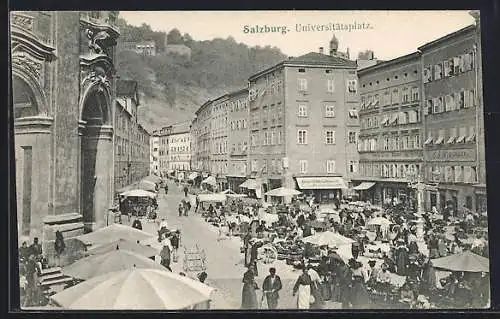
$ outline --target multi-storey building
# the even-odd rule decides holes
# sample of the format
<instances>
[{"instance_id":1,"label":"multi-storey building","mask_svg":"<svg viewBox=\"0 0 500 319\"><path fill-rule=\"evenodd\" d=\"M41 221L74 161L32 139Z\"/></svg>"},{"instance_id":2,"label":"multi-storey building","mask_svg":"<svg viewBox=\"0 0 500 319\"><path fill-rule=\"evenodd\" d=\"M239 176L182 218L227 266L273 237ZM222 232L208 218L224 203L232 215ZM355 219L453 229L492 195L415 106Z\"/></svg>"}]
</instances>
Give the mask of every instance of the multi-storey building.
<instances>
[{"instance_id":1,"label":"multi-storey building","mask_svg":"<svg viewBox=\"0 0 500 319\"><path fill-rule=\"evenodd\" d=\"M159 149L160 137L158 131L154 131L150 138L150 174L152 174L160 176L160 172L159 153Z\"/></svg>"},{"instance_id":2,"label":"multi-storey building","mask_svg":"<svg viewBox=\"0 0 500 319\"><path fill-rule=\"evenodd\" d=\"M360 85L361 103L359 112L361 128L358 143L358 150L360 154L360 176L356 179L363 182L355 187L359 191L362 198L378 204L395 198L403 202L413 198L408 183L414 181L422 172L423 164L422 141L421 88L420 54L416 52L392 60L379 63L358 71Z\"/></svg>"},{"instance_id":3,"label":"multi-storey building","mask_svg":"<svg viewBox=\"0 0 500 319\"><path fill-rule=\"evenodd\" d=\"M226 189L227 185L227 180L226 175L228 171L228 134L229 130L228 128L229 122L228 118L229 104L229 96L226 94L213 100L211 106L211 119L210 117L211 129L210 135L211 141L210 168L210 173L216 177L217 183L219 189Z\"/></svg>"},{"instance_id":4,"label":"multi-storey building","mask_svg":"<svg viewBox=\"0 0 500 319\"><path fill-rule=\"evenodd\" d=\"M122 49L136 52L137 54L144 55L155 56L157 53L156 47L156 43L153 41L143 41L141 42L124 42L122 46L121 45Z\"/></svg>"},{"instance_id":5,"label":"multi-storey building","mask_svg":"<svg viewBox=\"0 0 500 319\"><path fill-rule=\"evenodd\" d=\"M314 195L317 201L324 202L341 195L342 189L348 188L348 182L358 174L359 157L356 146L356 142L359 132L359 120L358 116L359 96L356 63L337 51L338 42L335 38L331 41L329 55L314 52L295 58L288 59L249 78L250 117L249 121L250 137L250 150L249 157L251 177L256 177L257 194L282 186L296 188Z\"/></svg>"},{"instance_id":6,"label":"multi-storey building","mask_svg":"<svg viewBox=\"0 0 500 319\"><path fill-rule=\"evenodd\" d=\"M211 129L212 125L211 121L212 101L206 101L195 113L195 118L192 123L191 127L192 139L192 144L196 143L192 148L192 169L197 172L202 174L202 178L206 178L209 174L210 170L211 148Z\"/></svg>"},{"instance_id":7,"label":"multi-storey building","mask_svg":"<svg viewBox=\"0 0 500 319\"><path fill-rule=\"evenodd\" d=\"M53 238L56 229L61 231L66 238L81 233L85 223L89 230L105 225L105 213L111 205L114 191L113 174L113 113L115 89L114 78L114 47L120 31L114 26L117 13L108 11L86 12L66 11L48 12L12 12L10 21L11 43L11 68L13 95L13 112L12 117L14 126L15 162L18 235L44 238L44 244Z\"/></svg>"},{"instance_id":8,"label":"multi-storey building","mask_svg":"<svg viewBox=\"0 0 500 319\"><path fill-rule=\"evenodd\" d=\"M424 154L427 167L425 177L428 183L437 183L435 190L427 190L427 208L434 206L443 209L446 205L453 208L455 214L462 215L465 207L480 211L486 211L484 145L484 133L481 113L483 109L481 93L481 76L478 68L480 64L479 31L472 25L419 47L422 54L424 114L425 135Z\"/></svg>"},{"instance_id":9,"label":"multi-storey building","mask_svg":"<svg viewBox=\"0 0 500 319\"><path fill-rule=\"evenodd\" d=\"M243 183L247 176L247 169L249 133L248 118L249 120L248 95L248 89L245 88L228 94L229 102L229 107L228 114L229 122L228 127L229 131L228 136L228 168L227 173L228 187L232 190L236 192L239 190L239 185Z\"/></svg>"},{"instance_id":10,"label":"multi-storey building","mask_svg":"<svg viewBox=\"0 0 500 319\"><path fill-rule=\"evenodd\" d=\"M169 168L169 136L171 132L172 127L171 126L167 127L164 127L154 132L158 134L159 145L158 152L158 157L160 176L171 177L175 177L175 172Z\"/></svg>"},{"instance_id":11,"label":"multi-storey building","mask_svg":"<svg viewBox=\"0 0 500 319\"><path fill-rule=\"evenodd\" d=\"M149 174L150 158L150 140L149 135L145 129L138 123L137 113L137 109L139 105L139 95L137 82L132 80L126 80L118 79L116 86L116 99L114 117L115 115L114 146L115 144L114 178L115 190L119 190L124 187L134 183L145 177Z\"/></svg>"},{"instance_id":12,"label":"multi-storey building","mask_svg":"<svg viewBox=\"0 0 500 319\"><path fill-rule=\"evenodd\" d=\"M184 122L171 125L168 129L169 130L168 139L168 171L174 174L177 179L183 180L188 178L188 174L191 169L191 145L190 122Z\"/></svg>"}]
</instances>

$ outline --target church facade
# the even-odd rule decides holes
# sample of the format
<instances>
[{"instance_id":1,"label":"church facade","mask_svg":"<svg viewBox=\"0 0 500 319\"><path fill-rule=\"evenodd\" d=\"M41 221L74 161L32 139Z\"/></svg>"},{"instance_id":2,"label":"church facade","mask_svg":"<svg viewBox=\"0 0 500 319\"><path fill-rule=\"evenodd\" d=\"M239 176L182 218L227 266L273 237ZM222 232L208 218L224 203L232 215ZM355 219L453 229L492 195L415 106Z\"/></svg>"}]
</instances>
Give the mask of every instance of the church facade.
<instances>
[{"instance_id":1,"label":"church facade","mask_svg":"<svg viewBox=\"0 0 500 319\"><path fill-rule=\"evenodd\" d=\"M106 213L113 201L113 156L113 104L115 100L115 72L114 68L116 40L119 36L119 31L114 25L118 12L108 11L80 12L17 12L11 13L11 70L13 107L11 111L14 127L15 163L18 236L39 237L44 241L52 239L54 231L59 230L66 236L72 236L104 226Z\"/></svg>"}]
</instances>

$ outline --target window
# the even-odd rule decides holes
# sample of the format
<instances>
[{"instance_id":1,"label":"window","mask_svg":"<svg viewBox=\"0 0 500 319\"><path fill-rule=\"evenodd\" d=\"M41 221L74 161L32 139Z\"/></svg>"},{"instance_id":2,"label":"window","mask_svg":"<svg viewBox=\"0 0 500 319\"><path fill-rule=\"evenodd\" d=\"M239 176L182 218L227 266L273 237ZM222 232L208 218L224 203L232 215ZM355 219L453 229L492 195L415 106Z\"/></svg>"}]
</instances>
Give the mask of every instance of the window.
<instances>
[{"instance_id":1,"label":"window","mask_svg":"<svg viewBox=\"0 0 500 319\"><path fill-rule=\"evenodd\" d=\"M404 125L408 123L408 113L406 112L399 112L398 115L398 124L400 125Z\"/></svg>"},{"instance_id":2,"label":"window","mask_svg":"<svg viewBox=\"0 0 500 319\"><path fill-rule=\"evenodd\" d=\"M297 143L300 144L307 144L307 131L305 130L298 130L297 139Z\"/></svg>"},{"instance_id":3,"label":"window","mask_svg":"<svg viewBox=\"0 0 500 319\"><path fill-rule=\"evenodd\" d=\"M327 82L327 90L329 93L333 93L335 90L334 79L328 79Z\"/></svg>"},{"instance_id":4,"label":"window","mask_svg":"<svg viewBox=\"0 0 500 319\"><path fill-rule=\"evenodd\" d=\"M440 96L439 98L433 98L432 101L433 109L432 113L435 114L441 113L443 109L443 100Z\"/></svg>"},{"instance_id":5,"label":"window","mask_svg":"<svg viewBox=\"0 0 500 319\"><path fill-rule=\"evenodd\" d=\"M326 105L325 108L325 117L335 117L335 106L333 105Z\"/></svg>"},{"instance_id":6,"label":"window","mask_svg":"<svg viewBox=\"0 0 500 319\"><path fill-rule=\"evenodd\" d=\"M408 103L410 100L410 92L409 88L403 88L402 93L402 103Z\"/></svg>"},{"instance_id":7,"label":"window","mask_svg":"<svg viewBox=\"0 0 500 319\"><path fill-rule=\"evenodd\" d=\"M474 91L472 90L464 90L466 91L462 91L461 94L462 95L461 100L463 100L463 107L466 108L473 107L475 103L474 102Z\"/></svg>"},{"instance_id":8,"label":"window","mask_svg":"<svg viewBox=\"0 0 500 319\"><path fill-rule=\"evenodd\" d=\"M379 95L377 94L376 93L373 97L372 106L376 108L378 107L379 101Z\"/></svg>"},{"instance_id":9,"label":"window","mask_svg":"<svg viewBox=\"0 0 500 319\"><path fill-rule=\"evenodd\" d=\"M454 142L458 143L462 143L466 141L465 140L467 136L467 127L460 127L458 137L456 141Z\"/></svg>"},{"instance_id":10,"label":"window","mask_svg":"<svg viewBox=\"0 0 500 319\"><path fill-rule=\"evenodd\" d=\"M347 89L348 93L353 94L357 93L357 80L348 80L347 85Z\"/></svg>"},{"instance_id":11,"label":"window","mask_svg":"<svg viewBox=\"0 0 500 319\"><path fill-rule=\"evenodd\" d=\"M441 63L437 63L439 64L434 65L434 80L438 80L443 78L443 67Z\"/></svg>"},{"instance_id":12,"label":"window","mask_svg":"<svg viewBox=\"0 0 500 319\"><path fill-rule=\"evenodd\" d=\"M433 114L433 101L434 100L430 99L426 101L426 106L425 110L426 114Z\"/></svg>"},{"instance_id":13,"label":"window","mask_svg":"<svg viewBox=\"0 0 500 319\"><path fill-rule=\"evenodd\" d=\"M413 148L416 149L420 148L421 147L420 144L420 136L421 135L418 134L414 135L413 144Z\"/></svg>"},{"instance_id":14,"label":"window","mask_svg":"<svg viewBox=\"0 0 500 319\"><path fill-rule=\"evenodd\" d=\"M399 102L399 91L398 89L394 89L392 92L392 102L393 106L395 104L399 104L400 100Z\"/></svg>"},{"instance_id":15,"label":"window","mask_svg":"<svg viewBox=\"0 0 500 319\"><path fill-rule=\"evenodd\" d=\"M348 132L348 140L350 144L356 144L357 142L356 136L356 132Z\"/></svg>"},{"instance_id":16,"label":"window","mask_svg":"<svg viewBox=\"0 0 500 319\"><path fill-rule=\"evenodd\" d=\"M328 160L326 161L327 173L335 173L335 160Z\"/></svg>"},{"instance_id":17,"label":"window","mask_svg":"<svg viewBox=\"0 0 500 319\"><path fill-rule=\"evenodd\" d=\"M423 82L426 83L431 82L432 80L432 76L431 67L429 66L425 66L423 70Z\"/></svg>"},{"instance_id":18,"label":"window","mask_svg":"<svg viewBox=\"0 0 500 319\"><path fill-rule=\"evenodd\" d=\"M304 92L307 91L307 79L299 78L298 80L298 84L299 90L300 92Z\"/></svg>"},{"instance_id":19,"label":"window","mask_svg":"<svg viewBox=\"0 0 500 319\"><path fill-rule=\"evenodd\" d=\"M387 150L385 151L389 150L389 137L385 136L387 137L384 137L384 145L383 143L384 150Z\"/></svg>"},{"instance_id":20,"label":"window","mask_svg":"<svg viewBox=\"0 0 500 319\"><path fill-rule=\"evenodd\" d=\"M454 96L451 94L444 96L445 106L445 110L446 112L455 110L456 108L456 103Z\"/></svg>"},{"instance_id":21,"label":"window","mask_svg":"<svg viewBox=\"0 0 500 319\"><path fill-rule=\"evenodd\" d=\"M252 160L251 164L251 168L252 172L257 172L258 170L258 161L256 160Z\"/></svg>"},{"instance_id":22,"label":"window","mask_svg":"<svg viewBox=\"0 0 500 319\"><path fill-rule=\"evenodd\" d=\"M308 161L306 160L301 160L299 161L300 169L300 173L307 173L308 167Z\"/></svg>"},{"instance_id":23,"label":"window","mask_svg":"<svg viewBox=\"0 0 500 319\"><path fill-rule=\"evenodd\" d=\"M444 77L448 77L452 75L453 73L453 60L445 60L443 63L443 65Z\"/></svg>"},{"instance_id":24,"label":"window","mask_svg":"<svg viewBox=\"0 0 500 319\"><path fill-rule=\"evenodd\" d=\"M352 109L348 111L349 118L358 118L359 116L358 111L354 109Z\"/></svg>"},{"instance_id":25,"label":"window","mask_svg":"<svg viewBox=\"0 0 500 319\"><path fill-rule=\"evenodd\" d=\"M404 150L408 149L409 147L409 136L404 136L402 140L402 147L400 147Z\"/></svg>"},{"instance_id":26,"label":"window","mask_svg":"<svg viewBox=\"0 0 500 319\"><path fill-rule=\"evenodd\" d=\"M275 129L272 129L270 133L270 145L275 145Z\"/></svg>"},{"instance_id":27,"label":"window","mask_svg":"<svg viewBox=\"0 0 500 319\"><path fill-rule=\"evenodd\" d=\"M282 131L280 126L278 129L277 140L277 144L280 145L281 145L282 135Z\"/></svg>"},{"instance_id":28,"label":"window","mask_svg":"<svg viewBox=\"0 0 500 319\"><path fill-rule=\"evenodd\" d=\"M358 170L358 161L349 161L349 172L352 173L356 173Z\"/></svg>"},{"instance_id":29,"label":"window","mask_svg":"<svg viewBox=\"0 0 500 319\"><path fill-rule=\"evenodd\" d=\"M469 134L466 140L467 143L471 143L475 142L476 137L476 133L475 126L470 126L469 129Z\"/></svg>"},{"instance_id":30,"label":"window","mask_svg":"<svg viewBox=\"0 0 500 319\"><path fill-rule=\"evenodd\" d=\"M441 144L444 142L445 136L445 129L440 129L439 132L438 137L435 142L436 145Z\"/></svg>"},{"instance_id":31,"label":"window","mask_svg":"<svg viewBox=\"0 0 500 319\"><path fill-rule=\"evenodd\" d=\"M391 98L390 93L389 91L385 91L384 93L383 100L383 106L386 106L391 104Z\"/></svg>"},{"instance_id":32,"label":"window","mask_svg":"<svg viewBox=\"0 0 500 319\"><path fill-rule=\"evenodd\" d=\"M306 114L308 113L307 110L307 105L301 104L298 107L298 116L301 117L305 117L309 116Z\"/></svg>"},{"instance_id":33,"label":"window","mask_svg":"<svg viewBox=\"0 0 500 319\"><path fill-rule=\"evenodd\" d=\"M325 143L328 144L335 144L335 131L331 130L325 132Z\"/></svg>"}]
</instances>

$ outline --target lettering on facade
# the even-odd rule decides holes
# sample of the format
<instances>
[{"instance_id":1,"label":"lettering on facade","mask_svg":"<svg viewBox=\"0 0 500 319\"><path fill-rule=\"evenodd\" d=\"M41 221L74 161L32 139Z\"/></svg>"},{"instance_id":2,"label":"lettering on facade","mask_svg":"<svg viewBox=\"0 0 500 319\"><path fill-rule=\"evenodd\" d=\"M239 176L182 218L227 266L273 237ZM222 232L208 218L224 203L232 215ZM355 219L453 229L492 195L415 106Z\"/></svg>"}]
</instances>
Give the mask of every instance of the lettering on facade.
<instances>
[{"instance_id":1,"label":"lettering on facade","mask_svg":"<svg viewBox=\"0 0 500 319\"><path fill-rule=\"evenodd\" d=\"M12 13L12 24L20 28L24 29L28 31L33 32L34 18L30 16L20 14L16 13Z\"/></svg>"},{"instance_id":2,"label":"lettering on facade","mask_svg":"<svg viewBox=\"0 0 500 319\"><path fill-rule=\"evenodd\" d=\"M297 180L298 184L301 189L329 189L346 188L341 178L305 178L307 179L301 178L297 178Z\"/></svg>"},{"instance_id":3,"label":"lettering on facade","mask_svg":"<svg viewBox=\"0 0 500 319\"><path fill-rule=\"evenodd\" d=\"M476 161L476 154L474 149L461 149L459 150L435 150L426 152L426 160L431 161Z\"/></svg>"},{"instance_id":4,"label":"lettering on facade","mask_svg":"<svg viewBox=\"0 0 500 319\"><path fill-rule=\"evenodd\" d=\"M384 159L391 160L421 160L422 155L417 152L399 152L395 151L397 152L378 152L361 154L361 159L369 161L370 160L386 160Z\"/></svg>"}]
</instances>

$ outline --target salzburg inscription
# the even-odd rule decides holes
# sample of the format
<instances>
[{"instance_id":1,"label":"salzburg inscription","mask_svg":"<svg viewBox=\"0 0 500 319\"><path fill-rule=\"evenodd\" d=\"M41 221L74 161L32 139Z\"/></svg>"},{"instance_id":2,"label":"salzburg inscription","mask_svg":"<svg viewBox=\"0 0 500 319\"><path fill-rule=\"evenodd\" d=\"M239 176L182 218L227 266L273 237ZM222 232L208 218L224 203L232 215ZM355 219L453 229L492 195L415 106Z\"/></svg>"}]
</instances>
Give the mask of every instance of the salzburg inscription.
<instances>
[{"instance_id":1,"label":"salzburg inscription","mask_svg":"<svg viewBox=\"0 0 500 319\"><path fill-rule=\"evenodd\" d=\"M476 161L476 154L474 149L461 149L459 150L436 150L427 152L427 160L434 161Z\"/></svg>"}]
</instances>

